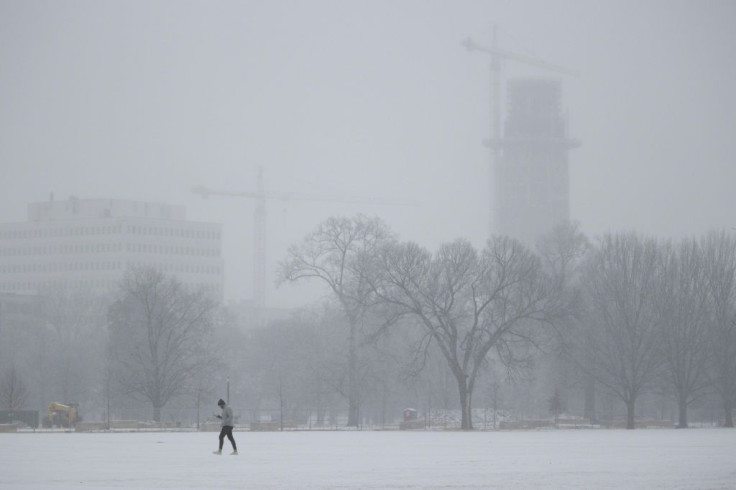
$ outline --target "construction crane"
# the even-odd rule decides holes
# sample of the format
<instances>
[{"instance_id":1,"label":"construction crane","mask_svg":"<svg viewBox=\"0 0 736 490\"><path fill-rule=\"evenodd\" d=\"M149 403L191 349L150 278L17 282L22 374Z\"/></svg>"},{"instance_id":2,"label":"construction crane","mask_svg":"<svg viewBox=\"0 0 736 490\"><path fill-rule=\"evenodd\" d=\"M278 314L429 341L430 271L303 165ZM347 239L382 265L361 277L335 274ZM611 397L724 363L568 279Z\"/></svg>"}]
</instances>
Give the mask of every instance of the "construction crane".
<instances>
[{"instance_id":1,"label":"construction crane","mask_svg":"<svg viewBox=\"0 0 736 490\"><path fill-rule=\"evenodd\" d=\"M238 191L214 190L200 185L192 188L192 192L201 195L204 199L211 195L250 198L255 199L256 203L254 214L254 241L253 256L254 264L253 287L253 296L255 307L261 310L265 307L266 273L266 199L285 201L291 200L373 204L410 206L415 204L408 201L349 196L345 195L323 195L287 192L266 192L263 179L263 169L259 165L258 170L256 191Z\"/></svg>"},{"instance_id":2,"label":"construction crane","mask_svg":"<svg viewBox=\"0 0 736 490\"><path fill-rule=\"evenodd\" d=\"M465 39L461 44L470 52L478 52L490 56L491 88L491 106L490 110L491 122L490 138L487 143L491 150L491 169L499 161L500 153L500 142L501 132L500 128L501 122L500 96L501 74L501 60L509 60L561 74L578 77L580 73L562 66L553 64L536 57L516 53L499 48L497 35L498 27L493 25L492 44L490 48L478 44L471 38Z\"/></svg>"}]
</instances>

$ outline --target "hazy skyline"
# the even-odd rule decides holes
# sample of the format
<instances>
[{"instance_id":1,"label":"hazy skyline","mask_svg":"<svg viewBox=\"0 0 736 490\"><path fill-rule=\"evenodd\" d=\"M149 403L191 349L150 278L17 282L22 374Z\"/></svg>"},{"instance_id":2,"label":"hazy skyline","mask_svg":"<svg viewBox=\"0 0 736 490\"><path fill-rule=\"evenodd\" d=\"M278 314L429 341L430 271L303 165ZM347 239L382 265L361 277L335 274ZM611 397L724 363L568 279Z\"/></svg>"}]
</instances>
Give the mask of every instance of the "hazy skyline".
<instances>
[{"instance_id":1,"label":"hazy skyline","mask_svg":"<svg viewBox=\"0 0 736 490\"><path fill-rule=\"evenodd\" d=\"M633 230L662 237L676 237L736 226L734 188L736 181L736 3L729 1L484 1L258 1L50 2L0 0L0 222L24 221L28 202L70 197L131 199L185 205L189 219L224 224L225 295L228 300L252 297L253 200L241 198L201 198L190 191L195 184L225 190L255 190L258 165L263 167L267 191L331 195L340 194L376 198L376 205L291 201L267 202L268 304L293 306L303 300L298 286L272 287L273 271L287 249L329 216L363 213L382 217L400 237L434 249L439 244L463 236L480 245L487 236L490 198L488 152L480 142L488 137L490 86L487 58L465 50L459 43L468 37L489 45L493 24L498 25L500 46L579 71L580 78L564 77L504 62L504 78L549 77L563 80L562 102L569 120L569 134L583 143L570 154L571 216L591 238L606 231ZM381 205L383 199L416 201L413 207Z\"/></svg>"}]
</instances>

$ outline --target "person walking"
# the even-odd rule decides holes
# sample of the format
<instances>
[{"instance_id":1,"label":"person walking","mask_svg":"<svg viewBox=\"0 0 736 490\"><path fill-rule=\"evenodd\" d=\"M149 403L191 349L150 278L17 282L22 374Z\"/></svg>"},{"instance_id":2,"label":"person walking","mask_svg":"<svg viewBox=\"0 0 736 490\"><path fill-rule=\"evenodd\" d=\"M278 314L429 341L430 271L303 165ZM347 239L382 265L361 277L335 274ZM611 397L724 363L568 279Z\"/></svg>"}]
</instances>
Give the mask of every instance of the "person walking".
<instances>
[{"instance_id":1,"label":"person walking","mask_svg":"<svg viewBox=\"0 0 736 490\"><path fill-rule=\"evenodd\" d=\"M217 418L221 419L221 430L219 436L219 449L213 453L219 455L221 455L225 437L226 435L232 445L233 451L230 455L237 455L238 453L236 444L232 432L234 427L233 414L231 407L229 407L223 399L219 399L217 404L222 410L222 415L216 415Z\"/></svg>"}]
</instances>

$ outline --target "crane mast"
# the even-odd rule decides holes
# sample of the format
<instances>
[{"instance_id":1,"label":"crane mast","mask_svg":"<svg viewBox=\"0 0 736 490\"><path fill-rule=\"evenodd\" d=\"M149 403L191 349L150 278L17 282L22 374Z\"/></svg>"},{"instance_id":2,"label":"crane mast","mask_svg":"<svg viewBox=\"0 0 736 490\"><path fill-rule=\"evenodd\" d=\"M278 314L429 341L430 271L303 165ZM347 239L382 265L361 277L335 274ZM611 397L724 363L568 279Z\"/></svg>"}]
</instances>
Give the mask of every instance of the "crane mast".
<instances>
[{"instance_id":1,"label":"crane mast","mask_svg":"<svg viewBox=\"0 0 736 490\"><path fill-rule=\"evenodd\" d=\"M257 180L257 190L256 205L254 213L254 293L254 303L257 308L261 309L265 307L266 274L266 218L265 193L263 179L263 170L259 165Z\"/></svg>"},{"instance_id":2,"label":"crane mast","mask_svg":"<svg viewBox=\"0 0 736 490\"><path fill-rule=\"evenodd\" d=\"M501 135L500 96L501 74L501 61L498 53L497 26L493 25L492 49L494 54L491 54L490 69L491 90L492 94L490 111L491 119L491 132L490 137L492 142L496 142L500 141ZM495 180L493 176L493 172L494 166L500 161L500 145L492 143L491 148L491 160L488 175L489 183L488 181L489 189L493 187ZM488 222L489 230L489 235L493 234L494 224L493 219L489 218ZM499 191L497 187L496 194ZM491 201L488 205L491 206Z\"/></svg>"},{"instance_id":3,"label":"crane mast","mask_svg":"<svg viewBox=\"0 0 736 490\"><path fill-rule=\"evenodd\" d=\"M256 202L254 213L254 223L253 272L253 299L254 305L259 312L265 308L266 290L266 207L265 203L267 196L263 181L263 169L259 165L256 186L256 191L237 191L215 190L200 185L193 187L191 191L207 199L210 195L253 198Z\"/></svg>"},{"instance_id":4,"label":"crane mast","mask_svg":"<svg viewBox=\"0 0 736 490\"><path fill-rule=\"evenodd\" d=\"M490 113L490 138L487 142L491 157L489 175L489 188L496 197L504 191L499 188L499 183L493 176L493 170L500 160L501 145L499 143L501 139L501 110L500 106L501 78L501 60L510 60L554 72L578 77L578 73L562 66L553 64L539 58L516 53L502 49L498 45L498 27L494 24L492 32L492 43L490 49L478 44L471 38L465 39L461 44L470 52L477 52L490 56L490 80L491 86ZM494 219L489 217L489 230L492 235L494 229ZM494 180L496 188L493 190Z\"/></svg>"},{"instance_id":5,"label":"crane mast","mask_svg":"<svg viewBox=\"0 0 736 490\"><path fill-rule=\"evenodd\" d=\"M267 192L264 185L263 168L259 165L255 191L238 191L214 190L200 185L192 188L192 192L200 195L204 198L214 195L232 197L242 197L255 199L254 219L253 276L253 297L254 305L258 311L262 312L266 305L266 241L267 237L266 226L266 199L285 201L292 200L355 203L363 203L389 205L412 206L413 203L406 201L381 199L340 195L325 195L294 193Z\"/></svg>"}]
</instances>

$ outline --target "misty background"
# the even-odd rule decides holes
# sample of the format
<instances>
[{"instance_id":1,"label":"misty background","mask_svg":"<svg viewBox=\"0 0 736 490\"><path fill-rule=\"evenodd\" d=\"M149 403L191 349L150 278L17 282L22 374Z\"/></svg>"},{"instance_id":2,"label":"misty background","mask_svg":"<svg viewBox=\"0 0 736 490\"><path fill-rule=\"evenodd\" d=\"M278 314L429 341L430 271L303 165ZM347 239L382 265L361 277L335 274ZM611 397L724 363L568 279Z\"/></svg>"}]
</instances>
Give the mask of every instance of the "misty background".
<instances>
[{"instance_id":1,"label":"misty background","mask_svg":"<svg viewBox=\"0 0 736 490\"><path fill-rule=\"evenodd\" d=\"M570 214L588 236L619 230L635 230L656 236L676 238L736 226L733 214L736 177L736 64L735 3L728 1L400 1L258 1L50 2L1 0L0 5L0 222L24 222L27 203L67 197L128 199L186 205L188 220L222 222L226 301L252 298L253 199L214 196L205 200L190 191L197 184L220 190L255 191L258 167L263 166L266 191L369 198L375 203L267 201L268 306L289 307L311 302L325 291L307 283L274 288L274 271L287 250L329 216L378 215L404 240L413 240L430 249L461 236L480 246L488 236L490 211L489 152L481 143L490 131L489 59L466 51L459 43L467 37L490 46L492 26L497 24L500 48L532 55L579 72L580 77L561 77L512 62L503 63L503 79L536 76L562 79L562 99L571 137L579 138L583 145L570 153ZM414 206L388 205L385 201L411 201Z\"/></svg>"}]
</instances>

